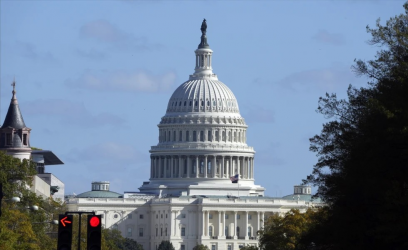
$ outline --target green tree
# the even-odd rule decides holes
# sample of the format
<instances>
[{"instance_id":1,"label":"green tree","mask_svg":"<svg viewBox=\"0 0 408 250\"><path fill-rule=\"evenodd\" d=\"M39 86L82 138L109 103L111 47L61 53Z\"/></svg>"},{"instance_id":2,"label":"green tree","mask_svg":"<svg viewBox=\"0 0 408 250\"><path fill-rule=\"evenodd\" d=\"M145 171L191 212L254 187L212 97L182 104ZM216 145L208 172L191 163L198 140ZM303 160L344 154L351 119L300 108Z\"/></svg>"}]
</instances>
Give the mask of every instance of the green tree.
<instances>
[{"instance_id":1,"label":"green tree","mask_svg":"<svg viewBox=\"0 0 408 250\"><path fill-rule=\"evenodd\" d=\"M259 248L255 246L251 245L245 245L247 246L243 246L243 247L239 249L242 250L259 250Z\"/></svg>"},{"instance_id":2,"label":"green tree","mask_svg":"<svg viewBox=\"0 0 408 250\"><path fill-rule=\"evenodd\" d=\"M56 218L55 214L64 209L64 204L56 202L51 199L44 199L29 190L28 187L31 186L33 177L36 173L35 167L35 163L25 160L21 160L7 155L2 151L0 151L0 182L3 186L4 199L2 200L1 205L3 214L0 218L0 240L1 244L0 249L7 249L7 247L14 249L35 249L40 248L46 250L56 248L56 242L55 238L49 237L58 230L56 226L50 224L49 222ZM10 199L17 196L21 199L19 203L11 203ZM32 211L29 208L35 205L39 207L39 211ZM25 233L28 237L19 237Z\"/></svg>"},{"instance_id":3,"label":"green tree","mask_svg":"<svg viewBox=\"0 0 408 250\"><path fill-rule=\"evenodd\" d=\"M326 249L408 249L408 239L406 235L408 229L408 160L408 2L404 4L405 13L390 19L383 27L378 19L375 29L367 28L367 32L371 33L372 38L369 42L373 45L378 45L384 48L377 53L375 60L363 61L357 59L354 68L357 74L370 78L368 86L360 89L348 87L348 100L338 100L335 94L328 95L324 98L320 98L317 112L332 120L324 124L321 134L311 138L311 151L316 152L319 157L311 175L305 181L318 186L317 195L328 204L327 217L324 222L310 230L303 239L317 248Z\"/></svg>"},{"instance_id":4,"label":"green tree","mask_svg":"<svg viewBox=\"0 0 408 250\"><path fill-rule=\"evenodd\" d=\"M135 241L135 240L128 238L124 238L118 230L103 229L102 234L102 249L117 250L143 250L143 246Z\"/></svg>"},{"instance_id":5,"label":"green tree","mask_svg":"<svg viewBox=\"0 0 408 250\"><path fill-rule=\"evenodd\" d=\"M175 249L171 242L169 241L162 241L159 246L158 249L159 250L175 250Z\"/></svg>"},{"instance_id":6,"label":"green tree","mask_svg":"<svg viewBox=\"0 0 408 250\"><path fill-rule=\"evenodd\" d=\"M209 249L206 245L200 244L198 245L197 245L192 249L195 250L209 250Z\"/></svg>"},{"instance_id":7,"label":"green tree","mask_svg":"<svg viewBox=\"0 0 408 250\"><path fill-rule=\"evenodd\" d=\"M323 213L319 210L308 209L305 213L301 213L298 209L292 209L283 216L276 214L269 217L265 223L263 228L258 232L259 238L259 245L260 249L277 250L288 250L301 249L305 246L302 245L301 239L304 234L317 223L316 219L318 218L317 214Z\"/></svg>"}]
</instances>

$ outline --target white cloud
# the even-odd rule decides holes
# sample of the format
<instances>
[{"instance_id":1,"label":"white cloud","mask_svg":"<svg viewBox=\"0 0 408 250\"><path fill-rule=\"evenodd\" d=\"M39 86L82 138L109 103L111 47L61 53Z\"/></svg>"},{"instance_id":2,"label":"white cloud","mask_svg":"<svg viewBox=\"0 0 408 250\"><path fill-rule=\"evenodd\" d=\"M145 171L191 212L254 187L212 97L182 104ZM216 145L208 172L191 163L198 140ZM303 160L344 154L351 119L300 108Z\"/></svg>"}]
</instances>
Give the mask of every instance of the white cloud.
<instances>
[{"instance_id":1,"label":"white cloud","mask_svg":"<svg viewBox=\"0 0 408 250\"><path fill-rule=\"evenodd\" d=\"M165 92L170 90L176 79L176 76L174 72L170 72L160 75L154 75L150 74L145 71L139 71L130 73L122 71L117 71L115 72L98 74L90 71L83 73L78 79L73 81L69 79L65 82L67 86L77 88L82 88L103 91L115 91L138 92Z\"/></svg>"},{"instance_id":2,"label":"white cloud","mask_svg":"<svg viewBox=\"0 0 408 250\"><path fill-rule=\"evenodd\" d=\"M320 30L311 38L313 39L320 42L335 45L341 45L345 44L345 40L343 35L342 34L334 33L329 33L328 31L324 30Z\"/></svg>"},{"instance_id":3,"label":"white cloud","mask_svg":"<svg viewBox=\"0 0 408 250\"><path fill-rule=\"evenodd\" d=\"M24 108L24 113L28 115L43 115L49 117L57 116L60 117L62 123L74 125L87 128L92 127L98 127L106 125L119 126L123 125L125 123L124 119L112 114L106 113L106 112L94 115L89 112L84 105L84 104L61 99L42 99L29 102L25 102L21 104Z\"/></svg>"}]
</instances>

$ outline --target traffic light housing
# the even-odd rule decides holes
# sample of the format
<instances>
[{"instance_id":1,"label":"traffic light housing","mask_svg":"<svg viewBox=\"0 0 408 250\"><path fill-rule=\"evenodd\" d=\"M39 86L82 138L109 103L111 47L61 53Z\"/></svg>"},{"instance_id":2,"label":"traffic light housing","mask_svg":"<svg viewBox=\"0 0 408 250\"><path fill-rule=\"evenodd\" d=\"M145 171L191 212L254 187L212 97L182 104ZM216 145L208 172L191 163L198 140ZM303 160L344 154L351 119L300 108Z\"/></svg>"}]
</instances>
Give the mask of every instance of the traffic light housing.
<instances>
[{"instance_id":1,"label":"traffic light housing","mask_svg":"<svg viewBox=\"0 0 408 250\"><path fill-rule=\"evenodd\" d=\"M88 215L87 220L87 250L100 250L101 248L101 215Z\"/></svg>"},{"instance_id":2,"label":"traffic light housing","mask_svg":"<svg viewBox=\"0 0 408 250\"><path fill-rule=\"evenodd\" d=\"M71 250L72 244L72 229L73 215L65 215L61 214L59 215L58 228L58 241L57 250Z\"/></svg>"}]
</instances>

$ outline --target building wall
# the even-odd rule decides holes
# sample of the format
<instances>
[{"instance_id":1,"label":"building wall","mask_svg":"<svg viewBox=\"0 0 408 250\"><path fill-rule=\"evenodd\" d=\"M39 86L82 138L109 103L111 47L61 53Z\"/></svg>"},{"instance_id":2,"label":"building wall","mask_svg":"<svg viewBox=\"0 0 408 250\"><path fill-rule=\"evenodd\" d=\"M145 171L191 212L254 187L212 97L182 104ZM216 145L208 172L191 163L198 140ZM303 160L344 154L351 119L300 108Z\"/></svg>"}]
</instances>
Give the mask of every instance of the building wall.
<instances>
[{"instance_id":1,"label":"building wall","mask_svg":"<svg viewBox=\"0 0 408 250\"><path fill-rule=\"evenodd\" d=\"M266 218L275 213L282 214L293 208L303 211L312 206L312 202L297 200L284 200L261 197L257 198L205 198L180 197L176 198L135 199L107 198L75 198L67 200L68 210L75 211L93 211L103 215L103 227L108 228L117 228L126 237L131 238L142 244L145 250L154 250L164 240L171 241L176 250L180 250L183 244L186 250L190 250L198 244L207 245L211 250L214 246L216 250L227 250L230 244L232 250L238 250L240 245L259 244L255 233L262 227ZM239 227L239 232L235 231L236 227ZM228 225L228 232L224 229Z\"/></svg>"},{"instance_id":2,"label":"building wall","mask_svg":"<svg viewBox=\"0 0 408 250\"><path fill-rule=\"evenodd\" d=\"M32 181L31 191L37 193L35 194L40 195L45 198L49 198L50 196L50 185L46 182L36 175L36 176L33 177L33 183Z\"/></svg>"}]
</instances>

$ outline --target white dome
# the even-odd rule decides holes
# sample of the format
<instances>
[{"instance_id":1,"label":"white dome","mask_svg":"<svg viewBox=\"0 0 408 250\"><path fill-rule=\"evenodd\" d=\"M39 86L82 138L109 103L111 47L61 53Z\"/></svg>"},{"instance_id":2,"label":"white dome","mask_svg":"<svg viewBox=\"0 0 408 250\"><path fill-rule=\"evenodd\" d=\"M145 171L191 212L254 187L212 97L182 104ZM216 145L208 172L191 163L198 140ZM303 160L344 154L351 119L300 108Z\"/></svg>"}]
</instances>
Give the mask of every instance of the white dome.
<instances>
[{"instance_id":1,"label":"white dome","mask_svg":"<svg viewBox=\"0 0 408 250\"><path fill-rule=\"evenodd\" d=\"M170 98L167 109L167 114L178 112L176 113L185 112L216 112L235 113L239 113L239 109L237 101L231 90L222 82L214 79L198 79L187 81L178 87Z\"/></svg>"}]
</instances>

